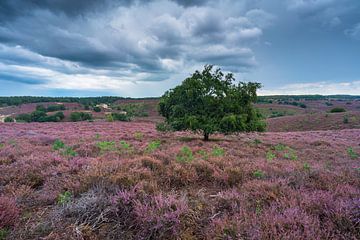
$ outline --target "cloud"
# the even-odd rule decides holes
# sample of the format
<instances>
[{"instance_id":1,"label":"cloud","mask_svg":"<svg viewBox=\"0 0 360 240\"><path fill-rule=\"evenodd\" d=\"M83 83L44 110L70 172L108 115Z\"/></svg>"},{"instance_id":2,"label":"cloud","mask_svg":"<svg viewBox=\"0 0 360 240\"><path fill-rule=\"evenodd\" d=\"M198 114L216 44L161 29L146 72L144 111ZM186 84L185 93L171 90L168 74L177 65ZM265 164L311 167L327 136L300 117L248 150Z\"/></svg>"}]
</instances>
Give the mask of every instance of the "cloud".
<instances>
[{"instance_id":1,"label":"cloud","mask_svg":"<svg viewBox=\"0 0 360 240\"><path fill-rule=\"evenodd\" d=\"M352 28L348 29L347 29L344 31L345 35L346 35L354 39L359 40L360 40L360 23L355 24Z\"/></svg>"},{"instance_id":2,"label":"cloud","mask_svg":"<svg viewBox=\"0 0 360 240\"><path fill-rule=\"evenodd\" d=\"M28 79L39 78L41 83L48 81L48 86L59 87L61 81L64 86L93 88L98 87L102 89L120 87L119 82L164 81L176 73L185 75L191 66L208 63L239 72L245 72L257 66L255 55L249 45L262 36L262 31L272 20L271 14L259 9L247 11L242 14L236 12L229 14L227 9L218 9L224 6L208 1L113 1L109 0L93 1L40 1L15 1L2 1L0 15L10 14L12 18L6 19L0 28L0 61L4 64L3 68L15 76L11 81L18 81L23 76ZM44 69L45 75L41 75L39 69ZM29 68L21 69L22 65ZM104 84L105 79L108 83Z\"/></svg>"},{"instance_id":3,"label":"cloud","mask_svg":"<svg viewBox=\"0 0 360 240\"><path fill-rule=\"evenodd\" d=\"M282 87L274 89L261 90L259 93L261 95L293 95L312 94L331 95L336 94L340 94L359 95L360 91L360 81L344 82L336 82L338 83L322 81L324 82L303 83L289 84Z\"/></svg>"}]
</instances>

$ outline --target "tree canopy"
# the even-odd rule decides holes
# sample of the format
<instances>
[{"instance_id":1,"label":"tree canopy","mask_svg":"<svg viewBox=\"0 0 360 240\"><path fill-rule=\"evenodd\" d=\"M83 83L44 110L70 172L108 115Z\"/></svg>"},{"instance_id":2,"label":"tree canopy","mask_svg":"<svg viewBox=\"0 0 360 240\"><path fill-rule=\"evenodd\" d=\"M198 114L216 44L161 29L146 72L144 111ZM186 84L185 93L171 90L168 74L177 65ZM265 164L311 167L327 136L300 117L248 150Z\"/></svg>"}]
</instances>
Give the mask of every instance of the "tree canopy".
<instances>
[{"instance_id":1,"label":"tree canopy","mask_svg":"<svg viewBox=\"0 0 360 240\"><path fill-rule=\"evenodd\" d=\"M196 71L190 77L185 79L182 84L168 91L160 98L159 109L160 114L166 118L166 123L170 125L174 130L190 130L196 132L201 132L204 136L204 140L208 140L210 134L218 132L227 134L236 132L261 131L265 131L265 123L261 120L261 116L253 106L257 99L257 90L262 86L258 83L252 82L245 83L245 82L234 83L235 79L232 73L225 74L219 69L213 70L213 65L206 65L202 71Z\"/></svg>"}]
</instances>

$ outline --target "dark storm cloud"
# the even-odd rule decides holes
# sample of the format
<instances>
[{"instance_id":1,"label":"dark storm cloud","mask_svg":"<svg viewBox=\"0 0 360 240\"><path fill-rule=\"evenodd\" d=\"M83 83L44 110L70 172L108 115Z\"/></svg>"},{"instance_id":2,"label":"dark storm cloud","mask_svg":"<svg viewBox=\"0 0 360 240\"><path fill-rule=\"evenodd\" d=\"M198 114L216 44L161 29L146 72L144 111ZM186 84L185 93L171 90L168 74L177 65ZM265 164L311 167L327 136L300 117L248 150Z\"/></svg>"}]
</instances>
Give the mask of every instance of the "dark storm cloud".
<instances>
[{"instance_id":1,"label":"dark storm cloud","mask_svg":"<svg viewBox=\"0 0 360 240\"><path fill-rule=\"evenodd\" d=\"M271 48L272 43L265 34L277 28L275 24L281 22L283 29L299 28L293 39L304 37L304 31L308 28L339 28L339 32L344 38L358 40L360 35L359 18L354 14L359 8L360 2L355 0L293 0L277 1L253 0L231 1L199 0L195 1L185 0L12 0L0 0L0 70L3 80L54 87L62 86L66 89L80 88L107 89L122 87L124 82L157 82L187 76L189 72L206 64L214 64L225 69L241 74L251 72L263 64L257 60L257 49Z\"/></svg>"}]
</instances>

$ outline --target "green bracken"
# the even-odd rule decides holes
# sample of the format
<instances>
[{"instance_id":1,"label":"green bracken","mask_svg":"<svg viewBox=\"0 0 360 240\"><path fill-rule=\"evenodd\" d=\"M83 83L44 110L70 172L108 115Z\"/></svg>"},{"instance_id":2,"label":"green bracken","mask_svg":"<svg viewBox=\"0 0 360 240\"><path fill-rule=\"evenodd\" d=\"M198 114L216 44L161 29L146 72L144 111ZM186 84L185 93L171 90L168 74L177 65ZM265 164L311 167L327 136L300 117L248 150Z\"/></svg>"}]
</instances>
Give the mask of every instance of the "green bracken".
<instances>
[{"instance_id":1,"label":"green bracken","mask_svg":"<svg viewBox=\"0 0 360 240\"><path fill-rule=\"evenodd\" d=\"M193 156L192 150L187 146L185 146L181 148L179 153L177 154L176 158L178 162L187 163L192 161L194 157Z\"/></svg>"}]
</instances>

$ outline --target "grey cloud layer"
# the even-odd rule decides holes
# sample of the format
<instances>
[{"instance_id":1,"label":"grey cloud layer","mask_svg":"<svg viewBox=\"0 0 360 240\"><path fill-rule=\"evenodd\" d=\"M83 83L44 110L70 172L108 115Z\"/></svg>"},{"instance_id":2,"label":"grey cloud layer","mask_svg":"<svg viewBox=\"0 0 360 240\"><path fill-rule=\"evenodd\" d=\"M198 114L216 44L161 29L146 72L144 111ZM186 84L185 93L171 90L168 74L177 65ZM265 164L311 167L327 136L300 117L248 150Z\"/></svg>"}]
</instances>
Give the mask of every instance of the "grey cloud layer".
<instances>
[{"instance_id":1,"label":"grey cloud layer","mask_svg":"<svg viewBox=\"0 0 360 240\"><path fill-rule=\"evenodd\" d=\"M227 8L222 11L212 5L205 5L206 1L153 1L145 4L139 1L112 1L108 0L94 1L3 1L0 6L3 23L0 29L0 42L9 46L21 46L22 52L17 49L16 56L12 61L18 64L43 64L38 56L54 58L79 64L85 72L87 68L103 69L112 76L128 76L129 72L138 73L142 72L153 73L152 77L147 76L139 80L164 80L175 70L180 70L188 65L212 63L239 71L245 71L255 66L256 62L253 52L248 46L250 42L255 40L262 35L262 29L266 24L261 20L262 16L271 19L271 14L261 11L254 10L242 16L237 12L229 14ZM57 71L71 73L71 66L64 69L43 65ZM32 53L33 60L28 52L26 62L21 54L25 54L25 50ZM78 68L74 68L72 72L77 73ZM105 6L117 6L112 9ZM3 57L2 61L9 61ZM0 51L5 51L4 46ZM10 51L12 47L5 50Z\"/></svg>"},{"instance_id":2,"label":"grey cloud layer","mask_svg":"<svg viewBox=\"0 0 360 240\"><path fill-rule=\"evenodd\" d=\"M99 86L112 87L118 82L159 81L169 79L178 74L186 75L193 68L208 63L215 64L227 70L242 73L251 71L260 65L256 59L256 47L264 44L263 35L281 18L282 11L289 15L293 15L328 26L335 27L346 22L346 14L359 8L358 0L289 0L283 1L253 0L233 1L199 0L195 1L185 0L64 0L0 0L0 68L3 72L0 76L0 80L27 83L41 84L45 83L59 85L61 80L71 88L77 81L79 87L84 86L83 81L90 79L108 80L111 84L104 85L97 82L92 82L94 88ZM342 33L354 39L360 39L360 20L347 24ZM281 21L292 23L290 18ZM72 83L67 83L68 79L72 79Z\"/></svg>"}]
</instances>

